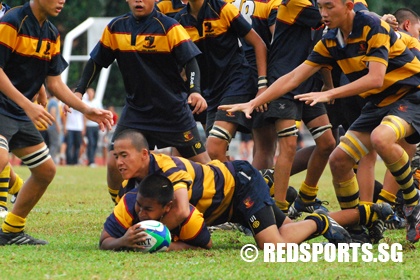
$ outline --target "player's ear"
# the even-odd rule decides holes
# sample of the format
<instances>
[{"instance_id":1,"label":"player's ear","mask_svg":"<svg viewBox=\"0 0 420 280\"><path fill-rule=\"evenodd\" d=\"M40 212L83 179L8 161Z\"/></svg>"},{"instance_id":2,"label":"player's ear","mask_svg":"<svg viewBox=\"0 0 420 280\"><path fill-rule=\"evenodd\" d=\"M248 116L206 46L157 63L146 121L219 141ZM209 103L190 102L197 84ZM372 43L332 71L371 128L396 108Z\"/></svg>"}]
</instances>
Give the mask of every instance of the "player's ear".
<instances>
[{"instance_id":1,"label":"player's ear","mask_svg":"<svg viewBox=\"0 0 420 280\"><path fill-rule=\"evenodd\" d=\"M172 199L171 201L167 203L164 207L165 214L166 213L167 213L171 210L173 203Z\"/></svg>"},{"instance_id":2,"label":"player's ear","mask_svg":"<svg viewBox=\"0 0 420 280\"><path fill-rule=\"evenodd\" d=\"M345 4L348 10L353 10L354 6L354 2L352 1L346 1L346 3Z\"/></svg>"}]
</instances>

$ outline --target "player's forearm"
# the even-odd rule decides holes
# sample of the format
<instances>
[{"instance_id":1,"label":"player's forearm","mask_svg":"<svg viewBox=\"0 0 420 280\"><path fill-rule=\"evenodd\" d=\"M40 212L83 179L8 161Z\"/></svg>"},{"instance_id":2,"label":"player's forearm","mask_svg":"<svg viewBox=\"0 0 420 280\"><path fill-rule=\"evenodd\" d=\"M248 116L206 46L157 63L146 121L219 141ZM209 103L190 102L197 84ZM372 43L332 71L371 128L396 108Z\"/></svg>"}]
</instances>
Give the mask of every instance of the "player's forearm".
<instances>
[{"instance_id":1,"label":"player's forearm","mask_svg":"<svg viewBox=\"0 0 420 280\"><path fill-rule=\"evenodd\" d=\"M50 75L47 79L47 86L48 90L54 94L57 98L70 107L84 114L89 110L89 106L86 104L71 91L66 84L63 83L60 76L56 76L52 77Z\"/></svg>"},{"instance_id":2,"label":"player's forearm","mask_svg":"<svg viewBox=\"0 0 420 280\"><path fill-rule=\"evenodd\" d=\"M82 76L79 81L76 87L75 92L83 95L86 91L86 90L90 85L97 77L102 69L102 67L97 64L92 60L94 59L89 59L83 71Z\"/></svg>"},{"instance_id":3,"label":"player's forearm","mask_svg":"<svg viewBox=\"0 0 420 280\"><path fill-rule=\"evenodd\" d=\"M100 246L99 246L101 250L120 250L125 247L122 241L122 238L118 238L108 237L100 242Z\"/></svg>"},{"instance_id":4,"label":"player's forearm","mask_svg":"<svg viewBox=\"0 0 420 280\"><path fill-rule=\"evenodd\" d=\"M329 92L331 99L343 98L358 95L371 90L379 88L383 85L383 76L379 75L375 75L371 73L364 76L357 80L343 86L338 87L331 90Z\"/></svg>"}]
</instances>

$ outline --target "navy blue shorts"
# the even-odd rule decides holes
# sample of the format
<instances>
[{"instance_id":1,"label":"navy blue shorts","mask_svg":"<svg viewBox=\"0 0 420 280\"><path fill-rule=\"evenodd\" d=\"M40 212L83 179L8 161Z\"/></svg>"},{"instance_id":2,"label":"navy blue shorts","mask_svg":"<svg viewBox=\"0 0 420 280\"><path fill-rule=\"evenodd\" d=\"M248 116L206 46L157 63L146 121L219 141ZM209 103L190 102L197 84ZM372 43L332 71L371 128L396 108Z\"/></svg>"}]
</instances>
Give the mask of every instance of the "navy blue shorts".
<instances>
[{"instance_id":1,"label":"navy blue shorts","mask_svg":"<svg viewBox=\"0 0 420 280\"><path fill-rule=\"evenodd\" d=\"M189 158L199 154L205 152L205 148L204 144L201 139L197 126L196 125L193 129L183 132L176 133L172 132L161 132L153 131L139 130L145 137L149 145L149 149L153 151L156 146L159 149L169 147L175 147L178 151L182 157ZM115 137L122 131L130 128L118 124L113 135L109 149L111 152L113 149L113 145Z\"/></svg>"},{"instance_id":2,"label":"navy blue shorts","mask_svg":"<svg viewBox=\"0 0 420 280\"><path fill-rule=\"evenodd\" d=\"M415 144L420 142L420 112L419 108L420 102L420 90L406 95L402 98L387 106L383 107L378 107L369 101L363 108L360 115L350 127L349 130L361 132L371 132L379 125L384 117L388 115L393 115L402 118L414 128L416 132L412 135L405 138L408 143Z\"/></svg>"},{"instance_id":3,"label":"navy blue shorts","mask_svg":"<svg viewBox=\"0 0 420 280\"><path fill-rule=\"evenodd\" d=\"M224 110L220 110L216 109L207 111L206 134L208 135L213 126L216 121L223 121L231 123L234 123L238 125L237 131L246 133L250 133L252 129L252 119L248 119L243 112L228 113ZM251 95L244 95L242 96L232 96L226 97L221 100L220 105L234 104L239 103L243 103L247 102L251 99Z\"/></svg>"},{"instance_id":4,"label":"navy blue shorts","mask_svg":"<svg viewBox=\"0 0 420 280\"><path fill-rule=\"evenodd\" d=\"M270 195L269 188L259 171L252 166L249 162L238 160L236 161L231 161L236 173L236 178L235 176L236 184L233 200L233 212L232 221L237 222L247 227L250 220L257 212L266 207L274 204L272 197ZM275 220L273 220L273 224L275 224Z\"/></svg>"},{"instance_id":5,"label":"navy blue shorts","mask_svg":"<svg viewBox=\"0 0 420 280\"><path fill-rule=\"evenodd\" d=\"M0 131L0 135L4 136L9 143L9 150L12 151L16 149L24 148L34 146L44 142L44 140L39 132L31 121L24 121L11 118L0 114L0 124L1 122Z\"/></svg>"}]
</instances>

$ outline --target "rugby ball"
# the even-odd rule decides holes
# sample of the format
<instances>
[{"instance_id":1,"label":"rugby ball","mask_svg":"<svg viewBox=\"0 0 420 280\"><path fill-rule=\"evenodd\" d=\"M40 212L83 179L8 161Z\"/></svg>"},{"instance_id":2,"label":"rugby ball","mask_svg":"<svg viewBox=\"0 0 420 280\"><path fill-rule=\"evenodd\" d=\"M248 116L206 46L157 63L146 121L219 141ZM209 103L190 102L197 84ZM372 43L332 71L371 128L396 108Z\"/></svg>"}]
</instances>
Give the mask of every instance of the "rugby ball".
<instances>
[{"instance_id":1,"label":"rugby ball","mask_svg":"<svg viewBox=\"0 0 420 280\"><path fill-rule=\"evenodd\" d=\"M171 234L169 230L165 225L158 221L152 220L147 220L139 222L140 227L145 229L144 233L147 233L146 239L144 242L140 242L139 245L144 246L144 248L139 251L152 253L155 252L167 251L171 242Z\"/></svg>"}]
</instances>

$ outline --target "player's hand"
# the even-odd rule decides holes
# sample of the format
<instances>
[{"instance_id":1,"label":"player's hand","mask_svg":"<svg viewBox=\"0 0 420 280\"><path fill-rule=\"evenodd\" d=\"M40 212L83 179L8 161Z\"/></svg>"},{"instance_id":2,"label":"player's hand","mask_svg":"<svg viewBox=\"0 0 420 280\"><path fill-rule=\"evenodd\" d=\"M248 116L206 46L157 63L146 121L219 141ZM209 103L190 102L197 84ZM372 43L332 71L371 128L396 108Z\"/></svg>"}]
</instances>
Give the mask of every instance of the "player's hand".
<instances>
[{"instance_id":1,"label":"player's hand","mask_svg":"<svg viewBox=\"0 0 420 280\"><path fill-rule=\"evenodd\" d=\"M46 108L48 100L46 95L42 94L38 94L37 97L37 103L41 105L45 108Z\"/></svg>"},{"instance_id":2,"label":"player's hand","mask_svg":"<svg viewBox=\"0 0 420 280\"><path fill-rule=\"evenodd\" d=\"M189 105L190 105L194 108L192 112L194 114L199 114L203 112L207 109L207 103L203 96L200 94L196 92L190 94L187 101Z\"/></svg>"},{"instance_id":3,"label":"player's hand","mask_svg":"<svg viewBox=\"0 0 420 280\"><path fill-rule=\"evenodd\" d=\"M395 30L395 31L398 30L398 23L395 16L391 14L387 14L383 15L381 19L388 23L391 27L391 28Z\"/></svg>"},{"instance_id":4,"label":"player's hand","mask_svg":"<svg viewBox=\"0 0 420 280\"><path fill-rule=\"evenodd\" d=\"M297 99L304 102L308 105L313 106L318 103L323 102L329 102L332 100L327 93L328 92L311 92L309 93L301 94L294 96L294 99Z\"/></svg>"},{"instance_id":5,"label":"player's hand","mask_svg":"<svg viewBox=\"0 0 420 280\"><path fill-rule=\"evenodd\" d=\"M68 113L72 113L72 109L66 104L64 104L63 109L63 113L66 117Z\"/></svg>"},{"instance_id":6,"label":"player's hand","mask_svg":"<svg viewBox=\"0 0 420 280\"><path fill-rule=\"evenodd\" d=\"M144 249L144 246L138 244L145 241L147 234L143 231L146 229L141 228L140 224L135 224L127 229L127 230L123 237L121 237L121 241L123 246L126 247L138 249Z\"/></svg>"},{"instance_id":7,"label":"player's hand","mask_svg":"<svg viewBox=\"0 0 420 280\"><path fill-rule=\"evenodd\" d=\"M253 112L254 108L250 103L251 102L246 102L248 103L243 103L226 105L222 105L218 106L219 111L220 110L223 110L229 112L235 112L240 111L244 112L245 116L249 119L251 119L251 113Z\"/></svg>"},{"instance_id":8,"label":"player's hand","mask_svg":"<svg viewBox=\"0 0 420 280\"><path fill-rule=\"evenodd\" d=\"M41 127L47 127L55 122L55 118L49 113L45 110L44 106L43 106L39 104L31 103L31 107L28 109L24 111L27 115L36 126Z\"/></svg>"},{"instance_id":9,"label":"player's hand","mask_svg":"<svg viewBox=\"0 0 420 280\"><path fill-rule=\"evenodd\" d=\"M258 112L264 112L268 110L268 104L270 103L266 103L262 105L255 108L257 109L254 109ZM264 88L259 89L257 94L256 97L257 97L263 93L267 88L268 87L264 87Z\"/></svg>"},{"instance_id":10,"label":"player's hand","mask_svg":"<svg viewBox=\"0 0 420 280\"><path fill-rule=\"evenodd\" d=\"M111 130L114 123L113 122L113 115L111 111L101 109L93 108L89 108L85 115L88 119L98 123L101 131L105 131L105 129Z\"/></svg>"}]
</instances>

